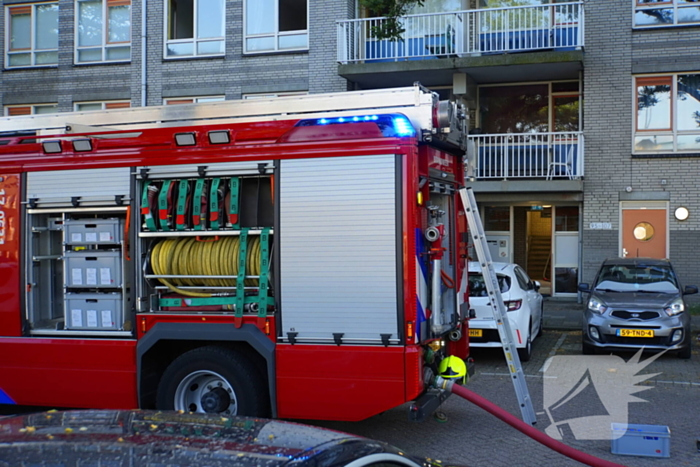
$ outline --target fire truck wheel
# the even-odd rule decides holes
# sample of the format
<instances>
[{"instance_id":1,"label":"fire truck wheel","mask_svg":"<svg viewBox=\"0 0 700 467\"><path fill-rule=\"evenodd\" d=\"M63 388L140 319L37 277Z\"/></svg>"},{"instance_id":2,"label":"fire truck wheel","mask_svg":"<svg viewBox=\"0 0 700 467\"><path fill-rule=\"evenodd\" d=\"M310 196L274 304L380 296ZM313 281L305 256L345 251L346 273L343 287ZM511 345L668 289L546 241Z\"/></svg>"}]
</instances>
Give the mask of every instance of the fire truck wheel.
<instances>
[{"instance_id":1,"label":"fire truck wheel","mask_svg":"<svg viewBox=\"0 0 700 467\"><path fill-rule=\"evenodd\" d=\"M229 349L211 346L190 350L177 358L166 369L159 384L156 405L159 410L179 410L202 413L218 413L224 415L266 416L265 384L253 364L244 355Z\"/></svg>"}]
</instances>

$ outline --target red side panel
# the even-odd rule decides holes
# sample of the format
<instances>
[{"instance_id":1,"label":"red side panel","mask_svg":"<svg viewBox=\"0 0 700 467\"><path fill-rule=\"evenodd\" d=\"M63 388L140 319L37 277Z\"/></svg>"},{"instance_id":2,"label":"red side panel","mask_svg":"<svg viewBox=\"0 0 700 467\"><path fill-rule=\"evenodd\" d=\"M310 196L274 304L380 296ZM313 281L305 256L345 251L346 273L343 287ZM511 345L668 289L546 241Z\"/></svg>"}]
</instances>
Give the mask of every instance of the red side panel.
<instances>
[{"instance_id":1,"label":"red side panel","mask_svg":"<svg viewBox=\"0 0 700 467\"><path fill-rule=\"evenodd\" d=\"M405 397L404 347L375 347L277 344L276 351L278 414L279 418L359 421L400 405L407 401Z\"/></svg>"},{"instance_id":2,"label":"red side panel","mask_svg":"<svg viewBox=\"0 0 700 467\"><path fill-rule=\"evenodd\" d=\"M136 340L58 339L29 337L25 338L0 338L0 402L17 404L80 408L124 409L137 407L136 356Z\"/></svg>"},{"instance_id":3,"label":"red side panel","mask_svg":"<svg viewBox=\"0 0 700 467\"><path fill-rule=\"evenodd\" d=\"M20 277L19 273L20 229L20 179L18 174L0 174L0 336L20 336L21 329L20 318ZM4 355L0 351L0 360L5 360Z\"/></svg>"}]
</instances>

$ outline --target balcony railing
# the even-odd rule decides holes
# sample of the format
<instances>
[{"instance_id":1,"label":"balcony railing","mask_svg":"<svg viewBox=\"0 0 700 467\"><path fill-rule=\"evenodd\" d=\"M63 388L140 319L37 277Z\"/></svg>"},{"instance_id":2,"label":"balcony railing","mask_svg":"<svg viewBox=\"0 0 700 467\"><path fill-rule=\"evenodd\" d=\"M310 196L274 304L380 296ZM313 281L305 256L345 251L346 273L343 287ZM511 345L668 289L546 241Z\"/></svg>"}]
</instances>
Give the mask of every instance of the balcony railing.
<instances>
[{"instance_id":1,"label":"balcony railing","mask_svg":"<svg viewBox=\"0 0 700 467\"><path fill-rule=\"evenodd\" d=\"M410 15L400 18L404 31L400 40L394 41L377 38L375 32L388 20L384 18L357 19L338 21L338 61L343 64L367 61L391 61L429 59L447 56L459 56L556 49L578 49L583 47L584 10L582 1L534 6L483 9L432 14Z\"/></svg>"},{"instance_id":2,"label":"balcony railing","mask_svg":"<svg viewBox=\"0 0 700 467\"><path fill-rule=\"evenodd\" d=\"M467 177L479 179L565 179L578 179L583 177L584 157L583 132L550 132L552 133L498 134L470 135L467 153Z\"/></svg>"}]
</instances>

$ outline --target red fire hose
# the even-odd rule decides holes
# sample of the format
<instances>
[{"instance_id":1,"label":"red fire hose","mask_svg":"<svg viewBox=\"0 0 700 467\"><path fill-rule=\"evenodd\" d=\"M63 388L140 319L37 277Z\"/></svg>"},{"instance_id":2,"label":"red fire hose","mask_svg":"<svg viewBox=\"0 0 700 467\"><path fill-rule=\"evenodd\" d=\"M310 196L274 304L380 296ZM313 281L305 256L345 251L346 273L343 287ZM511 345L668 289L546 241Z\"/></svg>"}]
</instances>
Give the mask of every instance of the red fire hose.
<instances>
[{"instance_id":1,"label":"red fire hose","mask_svg":"<svg viewBox=\"0 0 700 467\"><path fill-rule=\"evenodd\" d=\"M445 383L443 387L453 393L466 399L510 425L536 441L557 452L577 461L593 467L626 467L622 465L608 461L577 450L545 434L496 405L475 393L451 381L443 380Z\"/></svg>"}]
</instances>

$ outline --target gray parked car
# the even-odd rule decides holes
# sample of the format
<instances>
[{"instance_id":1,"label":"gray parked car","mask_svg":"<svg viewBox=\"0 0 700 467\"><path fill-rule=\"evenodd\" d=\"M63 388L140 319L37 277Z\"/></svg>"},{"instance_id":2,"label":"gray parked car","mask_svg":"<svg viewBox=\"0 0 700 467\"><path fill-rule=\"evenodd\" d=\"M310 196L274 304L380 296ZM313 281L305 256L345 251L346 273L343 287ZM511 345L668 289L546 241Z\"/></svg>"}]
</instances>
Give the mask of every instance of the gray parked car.
<instances>
[{"instance_id":1,"label":"gray parked car","mask_svg":"<svg viewBox=\"0 0 700 467\"><path fill-rule=\"evenodd\" d=\"M613 350L635 350L643 347L647 350L666 350L677 351L680 358L691 358L690 318L684 296L698 292L698 286L682 287L669 261L649 258L612 258L604 261L597 274L592 288L587 282L579 284L579 290L589 295L584 313L582 350L584 354L594 354L598 349Z\"/></svg>"}]
</instances>

